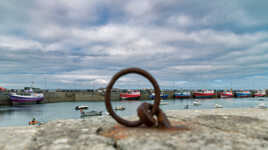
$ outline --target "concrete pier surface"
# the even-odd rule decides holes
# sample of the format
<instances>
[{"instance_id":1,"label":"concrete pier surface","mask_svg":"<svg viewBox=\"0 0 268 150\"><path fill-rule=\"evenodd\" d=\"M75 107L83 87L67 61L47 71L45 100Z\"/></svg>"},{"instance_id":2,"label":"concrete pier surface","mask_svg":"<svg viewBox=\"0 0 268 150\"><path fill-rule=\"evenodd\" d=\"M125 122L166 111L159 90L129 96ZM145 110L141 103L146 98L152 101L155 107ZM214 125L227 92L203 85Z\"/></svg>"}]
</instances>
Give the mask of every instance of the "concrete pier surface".
<instances>
[{"instance_id":1,"label":"concrete pier surface","mask_svg":"<svg viewBox=\"0 0 268 150\"><path fill-rule=\"evenodd\" d=\"M188 128L168 130L141 127L133 128L129 128L122 126L117 123L109 116L92 117L85 119L77 119L52 121L40 126L14 127L4 127L0 128L0 149L3 150L85 150L112 150L116 149L121 150L173 150L177 149L184 150L214 150L218 149L223 150L268 150L268 109L261 109L249 108L247 109L220 109L198 110L182 110L166 111L167 115L172 124L183 126Z\"/></svg>"}]
</instances>

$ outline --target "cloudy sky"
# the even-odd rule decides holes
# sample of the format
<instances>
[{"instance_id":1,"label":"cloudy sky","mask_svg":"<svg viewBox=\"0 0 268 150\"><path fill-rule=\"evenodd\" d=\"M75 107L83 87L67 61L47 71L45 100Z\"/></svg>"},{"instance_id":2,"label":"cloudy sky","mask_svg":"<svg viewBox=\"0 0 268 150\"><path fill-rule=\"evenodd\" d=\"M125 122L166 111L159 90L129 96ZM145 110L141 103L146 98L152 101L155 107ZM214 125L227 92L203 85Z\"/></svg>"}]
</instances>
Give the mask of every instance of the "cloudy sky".
<instances>
[{"instance_id":1,"label":"cloudy sky","mask_svg":"<svg viewBox=\"0 0 268 150\"><path fill-rule=\"evenodd\" d=\"M268 0L262 0L255 1L249 0L153 0L29 0L25 1L11 0L0 1L0 86L8 88L20 88L29 86L32 80L38 88L64 88L69 89L78 88L83 89L105 87L113 75L120 70L129 67L140 67L150 72L157 80L162 88L213 88L268 88ZM133 86L140 88L150 86L146 79L132 75L121 78L117 86L124 88Z\"/></svg>"}]
</instances>

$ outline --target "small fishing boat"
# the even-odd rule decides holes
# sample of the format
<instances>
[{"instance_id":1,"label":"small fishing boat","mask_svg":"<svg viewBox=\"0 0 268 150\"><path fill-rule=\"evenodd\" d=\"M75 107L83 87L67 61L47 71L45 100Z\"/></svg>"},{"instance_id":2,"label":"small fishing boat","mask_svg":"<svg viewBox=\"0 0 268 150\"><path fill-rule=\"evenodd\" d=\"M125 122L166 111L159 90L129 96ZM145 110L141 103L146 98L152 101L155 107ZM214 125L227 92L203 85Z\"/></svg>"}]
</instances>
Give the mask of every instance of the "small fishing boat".
<instances>
[{"instance_id":1,"label":"small fishing boat","mask_svg":"<svg viewBox=\"0 0 268 150\"><path fill-rule=\"evenodd\" d=\"M241 90L239 91L238 91L235 93L236 97L241 97L239 98L246 97L250 97L251 96L251 92L247 90Z\"/></svg>"},{"instance_id":2,"label":"small fishing boat","mask_svg":"<svg viewBox=\"0 0 268 150\"><path fill-rule=\"evenodd\" d=\"M264 103L260 103L257 107L257 108L262 109L266 109L267 107Z\"/></svg>"},{"instance_id":3,"label":"small fishing boat","mask_svg":"<svg viewBox=\"0 0 268 150\"><path fill-rule=\"evenodd\" d=\"M84 117L97 116L101 116L102 115L102 111L98 111L92 110L94 111L84 112L85 111L81 112L81 113L80 117L83 118Z\"/></svg>"},{"instance_id":4,"label":"small fishing boat","mask_svg":"<svg viewBox=\"0 0 268 150\"><path fill-rule=\"evenodd\" d=\"M256 97L264 97L266 95L266 91L264 90L257 90L256 93L255 92L253 96Z\"/></svg>"},{"instance_id":5,"label":"small fishing boat","mask_svg":"<svg viewBox=\"0 0 268 150\"><path fill-rule=\"evenodd\" d=\"M232 91L225 91L220 93L220 98L230 98L234 96Z\"/></svg>"},{"instance_id":6,"label":"small fishing boat","mask_svg":"<svg viewBox=\"0 0 268 150\"><path fill-rule=\"evenodd\" d=\"M168 98L168 94L161 93L160 96L162 99L167 99ZM151 99L154 99L155 97L155 93L152 93L150 96Z\"/></svg>"},{"instance_id":7,"label":"small fishing boat","mask_svg":"<svg viewBox=\"0 0 268 150\"><path fill-rule=\"evenodd\" d=\"M195 100L193 103L194 106L198 106L201 105L200 101L199 100Z\"/></svg>"},{"instance_id":8,"label":"small fishing boat","mask_svg":"<svg viewBox=\"0 0 268 150\"><path fill-rule=\"evenodd\" d=\"M217 95L216 94L213 90L203 90L199 91L193 92L193 96L196 98L211 98Z\"/></svg>"},{"instance_id":9,"label":"small fishing boat","mask_svg":"<svg viewBox=\"0 0 268 150\"><path fill-rule=\"evenodd\" d=\"M13 93L9 93L9 97L12 103L13 102L20 103L35 102L39 103L40 102L44 100L44 94L42 93L36 93L32 92L32 89L31 91L21 94Z\"/></svg>"},{"instance_id":10,"label":"small fishing boat","mask_svg":"<svg viewBox=\"0 0 268 150\"><path fill-rule=\"evenodd\" d=\"M41 122L37 121L34 117L31 122L30 120L28 123L30 125L41 125Z\"/></svg>"},{"instance_id":11,"label":"small fishing boat","mask_svg":"<svg viewBox=\"0 0 268 150\"><path fill-rule=\"evenodd\" d=\"M215 104L215 108L223 108L223 106L219 104Z\"/></svg>"},{"instance_id":12,"label":"small fishing boat","mask_svg":"<svg viewBox=\"0 0 268 150\"><path fill-rule=\"evenodd\" d=\"M125 93L120 93L120 98L124 100L135 100L139 99L141 95L140 91L129 91Z\"/></svg>"},{"instance_id":13,"label":"small fishing boat","mask_svg":"<svg viewBox=\"0 0 268 150\"><path fill-rule=\"evenodd\" d=\"M160 105L167 105L169 103L167 102L160 102Z\"/></svg>"},{"instance_id":14,"label":"small fishing boat","mask_svg":"<svg viewBox=\"0 0 268 150\"><path fill-rule=\"evenodd\" d=\"M84 110L88 109L88 106L77 106L76 105L75 110L85 109Z\"/></svg>"},{"instance_id":15,"label":"small fishing boat","mask_svg":"<svg viewBox=\"0 0 268 150\"><path fill-rule=\"evenodd\" d=\"M12 92L8 94L9 98L10 99L12 103L23 103L34 102L39 103L44 100L44 95L43 93L35 92L38 91L36 90L40 91L40 89L38 90L38 88L34 88L33 86L34 82L33 81L30 87L24 87L24 90L21 92L20 93Z\"/></svg>"},{"instance_id":16,"label":"small fishing boat","mask_svg":"<svg viewBox=\"0 0 268 150\"><path fill-rule=\"evenodd\" d=\"M77 106L76 105L75 110L80 110L80 116L81 118L85 117L94 116L101 116L102 115L102 111L97 111L93 110L88 112L83 111L88 109L88 106Z\"/></svg>"},{"instance_id":17,"label":"small fishing boat","mask_svg":"<svg viewBox=\"0 0 268 150\"><path fill-rule=\"evenodd\" d=\"M122 110L120 111L125 110L125 107L121 105L119 106L117 106L113 109L116 110Z\"/></svg>"},{"instance_id":18,"label":"small fishing boat","mask_svg":"<svg viewBox=\"0 0 268 150\"><path fill-rule=\"evenodd\" d=\"M182 99L185 98L190 98L191 96L191 92L187 91L182 91L184 92L178 92L174 94L174 98Z\"/></svg>"}]
</instances>

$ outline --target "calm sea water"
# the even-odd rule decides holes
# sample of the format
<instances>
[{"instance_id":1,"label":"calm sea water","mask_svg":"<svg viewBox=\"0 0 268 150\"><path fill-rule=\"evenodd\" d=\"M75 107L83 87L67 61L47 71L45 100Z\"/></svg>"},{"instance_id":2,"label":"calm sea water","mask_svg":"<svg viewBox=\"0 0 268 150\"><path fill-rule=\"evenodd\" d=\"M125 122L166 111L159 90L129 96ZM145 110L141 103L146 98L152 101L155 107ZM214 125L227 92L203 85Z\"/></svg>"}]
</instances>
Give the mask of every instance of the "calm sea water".
<instances>
[{"instance_id":1,"label":"calm sea water","mask_svg":"<svg viewBox=\"0 0 268 150\"><path fill-rule=\"evenodd\" d=\"M63 119L71 119L80 118L80 112L74 110L75 106L80 105L86 105L90 108L87 111L93 110L106 112L105 106L104 102L63 102L61 103L38 104L30 105L19 105L10 107L5 106L0 107L0 126L15 126L28 125L28 123L34 116L38 121L45 122L52 120ZM163 100L164 102L168 102L168 104L159 106L164 110L175 110L184 109L184 106L188 104L190 106L189 109L214 109L215 104L219 104L226 108L249 108L256 107L258 104L263 103L268 107L268 98L236 98L232 99L204 99L200 100L201 104L200 106L192 106L194 99L182 100ZM139 104L145 101L125 101L123 102L117 101L112 103L113 107L117 106L122 105L126 107L126 111L117 111L118 115L126 117L127 116L132 116L136 115L136 110ZM152 103L152 100L146 101Z\"/></svg>"}]
</instances>

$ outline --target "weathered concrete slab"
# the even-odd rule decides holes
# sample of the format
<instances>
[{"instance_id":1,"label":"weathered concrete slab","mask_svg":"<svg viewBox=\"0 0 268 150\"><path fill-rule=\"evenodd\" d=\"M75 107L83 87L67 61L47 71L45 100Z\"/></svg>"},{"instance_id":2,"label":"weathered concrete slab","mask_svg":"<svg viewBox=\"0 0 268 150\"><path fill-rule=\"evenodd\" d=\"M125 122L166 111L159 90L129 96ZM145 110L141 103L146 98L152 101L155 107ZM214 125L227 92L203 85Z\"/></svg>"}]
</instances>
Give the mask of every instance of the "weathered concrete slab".
<instances>
[{"instance_id":1,"label":"weathered concrete slab","mask_svg":"<svg viewBox=\"0 0 268 150\"><path fill-rule=\"evenodd\" d=\"M34 127L3 127L1 128L0 129L0 149L3 150L11 150L20 149L24 148L25 149L28 145L32 143L32 137L39 131Z\"/></svg>"},{"instance_id":2,"label":"weathered concrete slab","mask_svg":"<svg viewBox=\"0 0 268 150\"><path fill-rule=\"evenodd\" d=\"M62 150L75 149L79 150L94 149L102 150L100 149L141 150L158 150L162 149L173 150L177 149L194 150L213 150L217 149L226 150L253 150L257 149L264 150L268 149L268 110L252 109L232 109L188 110L169 111L167 114L172 123L178 125L187 126L187 129L171 130L163 130L152 128L150 129L142 127L136 128L128 128L117 124L110 116L89 118L84 120L80 119L76 120L65 120L53 121L41 126L29 127L12 127L0 128L0 150L16 150L20 149L31 150Z\"/></svg>"}]
</instances>

